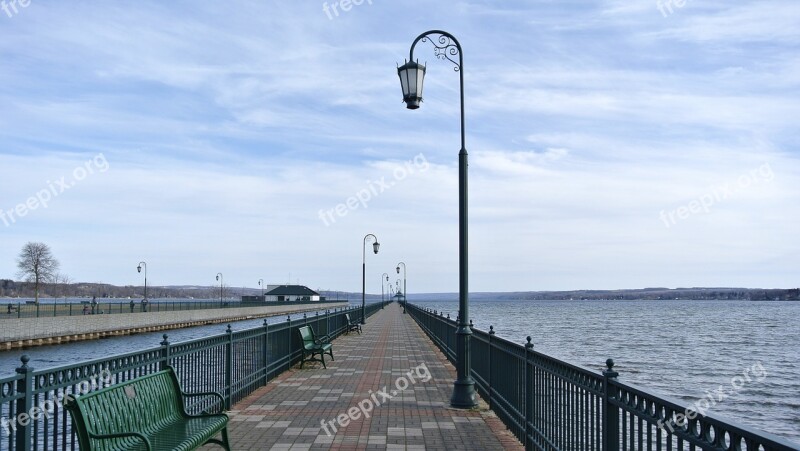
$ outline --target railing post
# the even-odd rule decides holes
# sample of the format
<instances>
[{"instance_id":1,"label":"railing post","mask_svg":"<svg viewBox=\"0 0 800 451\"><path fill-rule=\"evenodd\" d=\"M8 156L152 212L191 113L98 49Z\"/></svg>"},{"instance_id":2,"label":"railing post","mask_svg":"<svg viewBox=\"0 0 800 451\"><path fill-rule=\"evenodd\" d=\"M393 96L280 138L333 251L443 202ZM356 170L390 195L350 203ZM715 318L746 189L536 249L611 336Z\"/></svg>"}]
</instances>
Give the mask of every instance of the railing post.
<instances>
[{"instance_id":1,"label":"railing post","mask_svg":"<svg viewBox=\"0 0 800 451\"><path fill-rule=\"evenodd\" d=\"M163 347L162 352L162 358L160 366L160 370L165 370L169 366L170 350L170 344L168 340L168 335L163 333L163 341L159 344Z\"/></svg>"},{"instance_id":2,"label":"railing post","mask_svg":"<svg viewBox=\"0 0 800 451\"><path fill-rule=\"evenodd\" d=\"M493 371L492 362L493 346L492 339L494 338L495 332L492 325L490 325L489 335L488 340L488 378L487 382L488 386L487 393L488 391L488 401L490 411L493 405L492 401L493 397L492 376Z\"/></svg>"},{"instance_id":3,"label":"railing post","mask_svg":"<svg viewBox=\"0 0 800 451\"><path fill-rule=\"evenodd\" d=\"M16 369L16 373L23 375L22 379L18 380L16 390L18 394L23 394L24 396L16 401L16 449L21 451L32 449L31 419L28 414L32 411L33 403L33 368L28 367L29 358L26 354L21 357L22 366Z\"/></svg>"},{"instance_id":4,"label":"railing post","mask_svg":"<svg viewBox=\"0 0 800 451\"><path fill-rule=\"evenodd\" d=\"M532 388L533 374L532 357L534 345L531 341L531 336L526 336L525 353L524 388L523 388L525 412L525 438L524 442L526 450L533 450L531 440L532 433L533 407L533 392Z\"/></svg>"},{"instance_id":5,"label":"railing post","mask_svg":"<svg viewBox=\"0 0 800 451\"><path fill-rule=\"evenodd\" d=\"M603 434L603 451L619 451L619 408L610 401L617 398L617 390L613 388L610 382L618 376L617 372L613 370L614 362L611 358L606 361L607 369L603 371L604 381L603 426L602 432Z\"/></svg>"},{"instance_id":6,"label":"railing post","mask_svg":"<svg viewBox=\"0 0 800 451\"><path fill-rule=\"evenodd\" d=\"M264 318L264 385L268 385L266 384L269 383L269 325L266 318Z\"/></svg>"},{"instance_id":7,"label":"railing post","mask_svg":"<svg viewBox=\"0 0 800 451\"><path fill-rule=\"evenodd\" d=\"M228 339L226 346L225 382L226 387L225 394L226 409L230 410L232 404L233 380L234 355L232 330L230 324L228 324L226 332Z\"/></svg>"},{"instance_id":8,"label":"railing post","mask_svg":"<svg viewBox=\"0 0 800 451\"><path fill-rule=\"evenodd\" d=\"M287 331L286 340L286 355L290 356L288 364L288 368L291 368L292 364L293 364L292 357L294 350L292 349L291 318L290 314L287 314L287 322L286 333Z\"/></svg>"}]
</instances>

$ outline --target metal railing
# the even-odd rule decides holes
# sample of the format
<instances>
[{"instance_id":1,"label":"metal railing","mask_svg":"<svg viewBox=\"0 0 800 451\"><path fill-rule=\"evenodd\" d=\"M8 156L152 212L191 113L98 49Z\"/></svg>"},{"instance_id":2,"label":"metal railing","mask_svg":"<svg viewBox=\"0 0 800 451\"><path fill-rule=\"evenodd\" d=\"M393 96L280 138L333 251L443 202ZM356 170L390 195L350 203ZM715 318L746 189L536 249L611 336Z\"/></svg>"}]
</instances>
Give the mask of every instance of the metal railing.
<instances>
[{"instance_id":1,"label":"metal railing","mask_svg":"<svg viewBox=\"0 0 800 451\"><path fill-rule=\"evenodd\" d=\"M567 363L533 350L530 336L524 346L496 337L492 327L486 332L473 328L471 342L471 373L479 393L508 428L525 446L526 450L602 450L606 451L629 450L722 450L797 451L800 446L778 436L711 415L704 415L693 411L679 401L653 394L644 389L619 381L611 359L607 361L607 369L602 374ZM406 310L450 361L455 363L455 340L456 322L438 312L408 303Z\"/></svg>"},{"instance_id":2,"label":"metal railing","mask_svg":"<svg viewBox=\"0 0 800 451\"><path fill-rule=\"evenodd\" d=\"M88 315L179 311L190 310L224 309L250 307L276 306L325 303L336 302L349 302L345 300L306 301L274 301L257 303L228 300L186 300L184 301L149 301L148 303L119 301L111 302L106 301L93 304L89 301L73 302L52 302L36 304L32 301L12 303L6 302L0 304L0 320L4 319Z\"/></svg>"},{"instance_id":3,"label":"metal railing","mask_svg":"<svg viewBox=\"0 0 800 451\"><path fill-rule=\"evenodd\" d=\"M14 376L0 379L0 451L45 450L76 450L78 445L69 416L62 407L63 398L158 371L168 365L174 367L185 392L217 391L223 395L227 409L288 369L301 358L301 342L296 329L304 325L311 325L318 334L336 337L347 331L346 313L353 315L360 314L360 306L328 310L311 315L303 314L303 318L272 324L265 322L263 326L234 332L230 327L223 334L174 344L170 343L166 334L158 347L128 353L46 370L33 370L26 355ZM387 304L379 302L366 305L366 315L370 316ZM202 410L206 406L187 406L194 411Z\"/></svg>"}]
</instances>

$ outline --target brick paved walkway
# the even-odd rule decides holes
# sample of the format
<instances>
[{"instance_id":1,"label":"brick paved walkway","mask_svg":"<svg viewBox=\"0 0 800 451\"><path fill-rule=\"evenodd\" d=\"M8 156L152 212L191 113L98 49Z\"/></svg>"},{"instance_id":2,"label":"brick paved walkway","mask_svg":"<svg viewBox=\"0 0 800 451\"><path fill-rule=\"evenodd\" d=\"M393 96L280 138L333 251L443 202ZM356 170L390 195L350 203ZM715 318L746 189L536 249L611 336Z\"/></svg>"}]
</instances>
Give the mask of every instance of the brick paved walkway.
<instances>
[{"instance_id":1,"label":"brick paved walkway","mask_svg":"<svg viewBox=\"0 0 800 451\"><path fill-rule=\"evenodd\" d=\"M506 449L523 450L522 446L485 405L471 411L448 408L455 375L455 370L411 318L403 314L398 304L391 304L369 319L361 336L354 332L333 341L334 362L326 358L327 370L318 363L306 364L304 369L293 368L233 407L229 429L232 449L237 450L494 450ZM204 450L216 449L207 445Z\"/></svg>"}]
</instances>

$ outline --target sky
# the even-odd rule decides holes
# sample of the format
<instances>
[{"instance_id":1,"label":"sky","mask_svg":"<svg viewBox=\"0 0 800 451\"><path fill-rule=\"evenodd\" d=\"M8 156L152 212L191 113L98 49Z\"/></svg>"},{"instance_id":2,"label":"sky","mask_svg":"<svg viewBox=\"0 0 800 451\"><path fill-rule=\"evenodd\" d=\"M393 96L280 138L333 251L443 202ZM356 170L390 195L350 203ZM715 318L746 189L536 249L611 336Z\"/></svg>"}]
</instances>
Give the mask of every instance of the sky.
<instances>
[{"instance_id":1,"label":"sky","mask_svg":"<svg viewBox=\"0 0 800 451\"><path fill-rule=\"evenodd\" d=\"M796 0L400 1L374 0L152 1L4 0L0 10L0 278L17 279L16 257L27 241L48 243L66 275L74 281L142 285L137 263L146 261L149 285L215 285L218 272L227 286L257 288L259 283L299 283L317 289L360 291L364 236L374 233L382 246L376 256L367 243L367 292L378 293L384 271L394 283L398 261L406 263L408 292L458 292L458 225L459 75L450 61L437 59L431 43L419 42L414 56L428 65L421 109L405 109L396 69L407 58L412 40L427 30L447 30L463 47L467 150L469 154L469 290L502 291L691 287L791 288L800 285L800 132L800 4Z\"/></svg>"}]
</instances>

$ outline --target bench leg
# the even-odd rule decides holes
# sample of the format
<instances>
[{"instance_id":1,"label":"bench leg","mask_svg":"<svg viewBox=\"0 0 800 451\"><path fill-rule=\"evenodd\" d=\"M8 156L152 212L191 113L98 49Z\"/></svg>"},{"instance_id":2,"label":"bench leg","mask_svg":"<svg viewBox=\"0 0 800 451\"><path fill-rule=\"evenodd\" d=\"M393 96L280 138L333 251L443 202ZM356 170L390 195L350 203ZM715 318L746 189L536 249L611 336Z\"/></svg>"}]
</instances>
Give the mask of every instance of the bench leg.
<instances>
[{"instance_id":1,"label":"bench leg","mask_svg":"<svg viewBox=\"0 0 800 451\"><path fill-rule=\"evenodd\" d=\"M219 445L223 447L227 451L231 451L227 431L227 427L224 427L221 432L222 436L222 440L212 438L206 441L205 444L209 444L211 443Z\"/></svg>"},{"instance_id":2,"label":"bench leg","mask_svg":"<svg viewBox=\"0 0 800 451\"><path fill-rule=\"evenodd\" d=\"M225 451L231 451L231 446L228 440L228 428L226 425L222 430L222 440L220 440L213 438L208 439L204 444L206 445L210 443L213 443L222 447L225 448Z\"/></svg>"}]
</instances>

